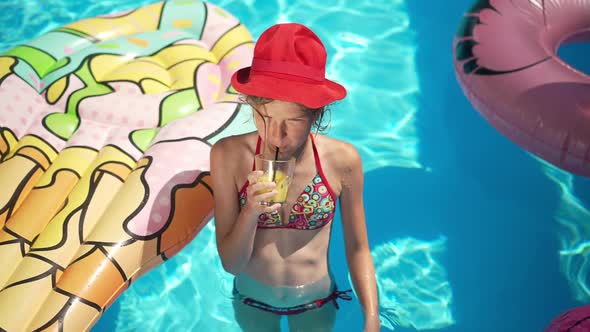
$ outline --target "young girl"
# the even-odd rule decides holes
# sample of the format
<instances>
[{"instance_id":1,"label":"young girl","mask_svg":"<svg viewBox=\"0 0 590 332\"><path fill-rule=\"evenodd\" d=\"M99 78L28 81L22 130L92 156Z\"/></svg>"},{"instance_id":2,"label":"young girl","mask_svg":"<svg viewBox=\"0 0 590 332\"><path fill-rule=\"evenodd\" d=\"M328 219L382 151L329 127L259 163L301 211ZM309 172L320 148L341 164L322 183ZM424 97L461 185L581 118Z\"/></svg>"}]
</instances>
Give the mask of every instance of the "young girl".
<instances>
[{"instance_id":1,"label":"young girl","mask_svg":"<svg viewBox=\"0 0 590 332\"><path fill-rule=\"evenodd\" d=\"M220 140L211 149L211 174L214 188L216 237L218 250L224 269L235 276L233 296L236 320L244 331L280 331L280 317L287 314L290 331L333 331L339 299L350 300L349 290L343 291L337 287L328 265L328 251L335 208L339 197L347 259L354 287L359 298L365 319L364 332L379 331L378 304L374 267L368 243L363 203L363 173L360 155L352 145L317 133L327 104L346 97L346 90L341 85L325 78L326 52L321 40L308 28L300 24L289 23L273 25L261 35L255 47L252 66L240 69L232 78L232 85L252 107L257 131ZM256 182L263 172L255 170L254 156L263 152L283 159L296 158L296 165L285 203L268 205L260 204L277 193L275 182Z\"/></svg>"}]
</instances>

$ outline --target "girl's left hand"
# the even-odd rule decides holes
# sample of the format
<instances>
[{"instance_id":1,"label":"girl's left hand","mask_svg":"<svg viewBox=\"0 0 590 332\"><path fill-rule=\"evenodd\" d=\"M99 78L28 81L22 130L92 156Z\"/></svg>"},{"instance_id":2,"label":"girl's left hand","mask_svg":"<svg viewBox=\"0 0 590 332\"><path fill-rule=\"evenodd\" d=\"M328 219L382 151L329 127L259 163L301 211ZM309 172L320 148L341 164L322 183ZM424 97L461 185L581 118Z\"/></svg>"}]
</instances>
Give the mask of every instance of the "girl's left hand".
<instances>
[{"instance_id":1,"label":"girl's left hand","mask_svg":"<svg viewBox=\"0 0 590 332\"><path fill-rule=\"evenodd\" d=\"M366 318L363 332L379 332L380 330L380 323L379 316L373 316L375 317Z\"/></svg>"}]
</instances>

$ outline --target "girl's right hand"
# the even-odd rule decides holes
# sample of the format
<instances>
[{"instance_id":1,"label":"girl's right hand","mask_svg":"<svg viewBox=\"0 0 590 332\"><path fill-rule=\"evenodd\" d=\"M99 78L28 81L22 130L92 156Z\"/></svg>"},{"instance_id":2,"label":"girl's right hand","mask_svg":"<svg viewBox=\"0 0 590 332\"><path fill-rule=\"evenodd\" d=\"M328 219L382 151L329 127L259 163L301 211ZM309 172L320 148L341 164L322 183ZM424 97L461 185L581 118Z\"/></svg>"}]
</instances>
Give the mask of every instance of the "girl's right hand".
<instances>
[{"instance_id":1,"label":"girl's right hand","mask_svg":"<svg viewBox=\"0 0 590 332\"><path fill-rule=\"evenodd\" d=\"M274 189L276 186L276 182L257 182L257 179L264 175L263 171L255 170L248 175L248 187L246 188L247 200L244 206L246 210L257 216L263 213L269 213L277 210L281 207L281 203L276 203L272 205L268 206L259 203L269 199L278 193ZM273 189L270 192L262 193L258 192L265 190Z\"/></svg>"}]
</instances>

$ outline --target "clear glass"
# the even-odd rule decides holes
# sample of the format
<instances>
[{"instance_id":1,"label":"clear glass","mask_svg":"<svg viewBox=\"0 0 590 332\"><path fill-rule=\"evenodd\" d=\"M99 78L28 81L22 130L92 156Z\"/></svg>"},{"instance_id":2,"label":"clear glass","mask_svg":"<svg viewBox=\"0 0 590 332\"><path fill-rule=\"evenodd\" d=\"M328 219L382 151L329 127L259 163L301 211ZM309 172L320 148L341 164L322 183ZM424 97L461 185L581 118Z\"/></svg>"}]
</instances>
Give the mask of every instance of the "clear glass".
<instances>
[{"instance_id":1,"label":"clear glass","mask_svg":"<svg viewBox=\"0 0 590 332\"><path fill-rule=\"evenodd\" d=\"M288 189L293 177L295 166L295 159L293 158L286 160L278 160L266 159L260 154L255 156L255 168L264 172L262 176L257 179L258 182L270 182L274 181L276 184L275 190L277 191L277 194L266 200L259 203L263 205L271 205L275 203L283 203L287 200ZM260 192L262 193L269 192L272 190L266 189Z\"/></svg>"}]
</instances>

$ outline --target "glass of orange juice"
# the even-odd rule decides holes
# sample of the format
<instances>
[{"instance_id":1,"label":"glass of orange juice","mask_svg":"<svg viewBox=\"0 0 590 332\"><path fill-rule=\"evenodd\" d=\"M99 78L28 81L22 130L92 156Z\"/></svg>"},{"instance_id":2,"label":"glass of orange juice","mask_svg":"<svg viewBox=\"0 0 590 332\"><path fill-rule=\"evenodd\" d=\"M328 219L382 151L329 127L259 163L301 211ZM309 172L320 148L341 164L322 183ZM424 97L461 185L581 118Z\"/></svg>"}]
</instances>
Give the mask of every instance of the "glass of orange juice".
<instances>
[{"instance_id":1,"label":"glass of orange juice","mask_svg":"<svg viewBox=\"0 0 590 332\"><path fill-rule=\"evenodd\" d=\"M284 203L286 200L289 186L292 180L295 167L295 157L287 160L276 160L264 158L262 155L255 155L255 164L256 170L260 170L263 171L263 175L257 179L258 182L270 182L274 181L276 185L275 189L278 193L271 198L259 203L263 205L271 205L275 203ZM265 189L259 193L271 192L271 189Z\"/></svg>"}]
</instances>

